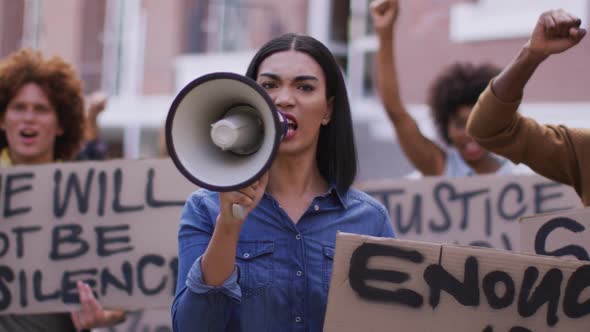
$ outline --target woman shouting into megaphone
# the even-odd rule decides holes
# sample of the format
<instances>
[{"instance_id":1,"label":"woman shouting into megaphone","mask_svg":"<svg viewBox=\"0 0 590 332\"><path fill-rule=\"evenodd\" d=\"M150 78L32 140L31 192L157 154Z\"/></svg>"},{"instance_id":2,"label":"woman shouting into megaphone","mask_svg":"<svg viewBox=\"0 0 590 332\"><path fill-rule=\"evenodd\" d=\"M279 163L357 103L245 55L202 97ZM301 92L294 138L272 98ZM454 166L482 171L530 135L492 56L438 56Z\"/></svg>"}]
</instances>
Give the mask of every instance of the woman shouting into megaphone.
<instances>
[{"instance_id":1,"label":"woman shouting into megaphone","mask_svg":"<svg viewBox=\"0 0 590 332\"><path fill-rule=\"evenodd\" d=\"M255 183L236 191L220 193L201 189L192 194L186 203L180 220L178 285L172 309L174 331L282 331L289 330L322 331L337 231L393 238L394 232L386 209L371 197L350 187L356 176L357 161L349 102L341 70L329 50L317 40L305 35L287 34L267 42L253 58L246 74L263 88L287 121L287 131L269 170ZM234 204L240 204L244 210L244 218L235 217L231 210Z\"/></svg>"}]
</instances>

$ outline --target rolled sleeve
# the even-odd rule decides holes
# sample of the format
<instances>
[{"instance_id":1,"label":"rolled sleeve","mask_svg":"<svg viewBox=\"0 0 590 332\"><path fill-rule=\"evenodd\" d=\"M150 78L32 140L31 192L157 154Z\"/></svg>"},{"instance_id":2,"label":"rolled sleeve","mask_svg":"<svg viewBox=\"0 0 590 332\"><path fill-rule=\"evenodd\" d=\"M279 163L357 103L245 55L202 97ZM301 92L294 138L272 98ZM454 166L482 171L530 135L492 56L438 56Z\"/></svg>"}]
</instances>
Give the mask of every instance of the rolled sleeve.
<instances>
[{"instance_id":1,"label":"rolled sleeve","mask_svg":"<svg viewBox=\"0 0 590 332\"><path fill-rule=\"evenodd\" d=\"M193 331L197 326L199 331L228 331L232 325L240 322L237 312L241 302L241 290L238 283L239 273L237 267L222 285L218 287L213 287L205 284L202 276L201 261L210 240L214 227L214 217L217 213L216 197L208 191L198 190L187 200L181 216L178 240L179 250L179 256L177 289L171 310L173 331Z\"/></svg>"},{"instance_id":2,"label":"rolled sleeve","mask_svg":"<svg viewBox=\"0 0 590 332\"><path fill-rule=\"evenodd\" d=\"M489 149L490 147L499 144L498 141L501 141L503 136L512 134L510 128L513 128L519 117L517 111L522 100L511 102L504 102L496 97L491 87L491 82L480 96L469 118L467 126L468 133L483 146Z\"/></svg>"},{"instance_id":3,"label":"rolled sleeve","mask_svg":"<svg viewBox=\"0 0 590 332\"><path fill-rule=\"evenodd\" d=\"M202 255L193 264L188 274L186 284L191 291L197 294L222 293L226 295L236 302L240 304L242 294L241 289L238 283L239 272L237 267L235 267L232 273L221 286L215 287L205 284L202 277L202 272L201 265Z\"/></svg>"}]
</instances>

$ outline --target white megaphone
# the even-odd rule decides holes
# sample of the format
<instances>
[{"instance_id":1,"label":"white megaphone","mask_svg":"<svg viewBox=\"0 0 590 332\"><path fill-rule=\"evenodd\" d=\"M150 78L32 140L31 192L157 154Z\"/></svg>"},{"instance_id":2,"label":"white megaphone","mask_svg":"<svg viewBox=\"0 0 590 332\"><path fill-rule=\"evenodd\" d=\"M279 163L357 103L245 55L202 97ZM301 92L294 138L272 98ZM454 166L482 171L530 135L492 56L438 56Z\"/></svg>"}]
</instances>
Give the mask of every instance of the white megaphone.
<instances>
[{"instance_id":1,"label":"white megaphone","mask_svg":"<svg viewBox=\"0 0 590 332\"><path fill-rule=\"evenodd\" d=\"M279 112L266 92L253 79L233 73L220 72L204 75L194 80L184 87L175 98L167 116L165 130L167 148L172 160L180 172L189 180L199 186L210 190L223 192L236 190L249 185L259 179L271 165L278 150L279 146L287 131L287 122L284 116ZM242 205L234 204L232 208L233 215L240 219L244 217L244 211Z\"/></svg>"}]
</instances>

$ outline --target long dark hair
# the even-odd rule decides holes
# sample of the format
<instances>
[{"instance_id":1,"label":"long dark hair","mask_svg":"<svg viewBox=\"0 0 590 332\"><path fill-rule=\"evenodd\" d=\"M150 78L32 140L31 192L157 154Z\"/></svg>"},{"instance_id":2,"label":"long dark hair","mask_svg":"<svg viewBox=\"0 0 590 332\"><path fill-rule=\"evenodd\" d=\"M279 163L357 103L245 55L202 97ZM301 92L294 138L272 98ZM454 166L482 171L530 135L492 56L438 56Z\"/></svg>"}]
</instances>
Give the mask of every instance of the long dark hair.
<instances>
[{"instance_id":1,"label":"long dark hair","mask_svg":"<svg viewBox=\"0 0 590 332\"><path fill-rule=\"evenodd\" d=\"M350 107L344 79L340 68L329 49L317 40L309 36L289 33L271 40L261 47L252 60L245 75L253 80L257 79L259 66L265 59L275 53L293 50L304 53L310 56L319 64L323 71L326 79L326 98L333 98L333 112L329 123L321 127L317 149L316 160L321 174L329 181L334 182L341 193L347 191L354 181L357 173L357 158Z\"/></svg>"}]
</instances>

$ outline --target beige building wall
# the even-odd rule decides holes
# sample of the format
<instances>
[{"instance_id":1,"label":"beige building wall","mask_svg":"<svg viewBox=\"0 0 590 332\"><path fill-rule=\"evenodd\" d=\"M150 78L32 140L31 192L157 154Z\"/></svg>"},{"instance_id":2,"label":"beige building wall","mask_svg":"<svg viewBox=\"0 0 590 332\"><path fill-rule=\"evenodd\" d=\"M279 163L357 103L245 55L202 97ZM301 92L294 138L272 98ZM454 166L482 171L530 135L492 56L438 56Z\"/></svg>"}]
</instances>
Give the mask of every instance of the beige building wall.
<instances>
[{"instance_id":1,"label":"beige building wall","mask_svg":"<svg viewBox=\"0 0 590 332\"><path fill-rule=\"evenodd\" d=\"M76 0L62 0L58 1L45 1L41 2L40 29L39 49L49 55L56 54L61 56L67 61L75 65L79 65L80 59L81 21L79 19L81 12L82 1Z\"/></svg>"},{"instance_id":2,"label":"beige building wall","mask_svg":"<svg viewBox=\"0 0 590 332\"><path fill-rule=\"evenodd\" d=\"M145 48L143 93L148 95L155 94L168 94L174 92L174 59L187 51L191 31L183 30L196 27L208 30L208 46L207 51L220 52L221 34L224 28L231 25L234 30L224 31L232 37L240 38L236 44L239 50L247 50L256 49L271 38L280 34L288 32L305 32L306 26L307 1L297 0L285 0L281 1L267 0L250 1L243 5L239 4L240 21L222 26L221 15L216 15L221 1L211 2L200 0L171 1L149 0L144 0L143 5L147 16ZM190 24L187 20L196 17L195 13L187 12L196 8L205 9L205 21L198 24Z\"/></svg>"},{"instance_id":3,"label":"beige building wall","mask_svg":"<svg viewBox=\"0 0 590 332\"><path fill-rule=\"evenodd\" d=\"M183 10L182 1L143 0L143 4L146 16L146 34L145 38L144 69L143 94L167 94L173 92L174 78L174 58L181 52L182 46L182 38Z\"/></svg>"},{"instance_id":4,"label":"beige building wall","mask_svg":"<svg viewBox=\"0 0 590 332\"><path fill-rule=\"evenodd\" d=\"M255 13L252 13L249 19L252 23L252 29L248 32L252 42L251 46L254 50L270 39L284 33L304 33L306 29L307 1L295 0L284 0L280 1L264 0L259 0L253 3L264 9L259 10Z\"/></svg>"},{"instance_id":5,"label":"beige building wall","mask_svg":"<svg viewBox=\"0 0 590 332\"><path fill-rule=\"evenodd\" d=\"M2 57L11 53L22 45L23 31L24 7L24 3L20 1L2 0L0 2L0 19L2 23L0 26L0 56Z\"/></svg>"},{"instance_id":6,"label":"beige building wall","mask_svg":"<svg viewBox=\"0 0 590 332\"><path fill-rule=\"evenodd\" d=\"M450 41L449 37L450 15L450 6L464 1L458 0L446 1L422 0L404 1L397 30L397 61L403 97L408 103L425 103L428 87L435 77L447 66L456 61L470 61L476 63L489 62L503 67L511 60L522 45L526 42L526 38L464 42L459 43ZM586 41L565 53L551 57L538 69L525 92L527 102L567 102L590 101L588 90L590 83L590 42Z\"/></svg>"}]
</instances>

